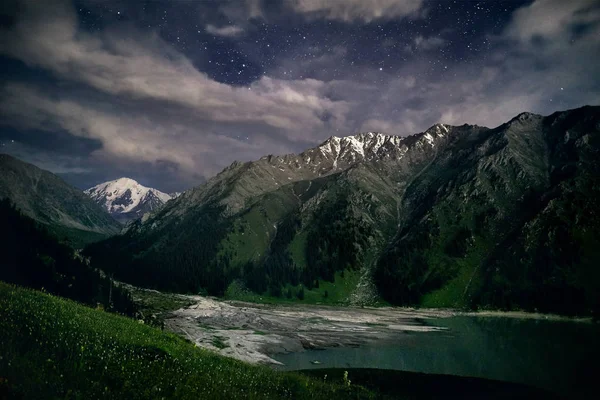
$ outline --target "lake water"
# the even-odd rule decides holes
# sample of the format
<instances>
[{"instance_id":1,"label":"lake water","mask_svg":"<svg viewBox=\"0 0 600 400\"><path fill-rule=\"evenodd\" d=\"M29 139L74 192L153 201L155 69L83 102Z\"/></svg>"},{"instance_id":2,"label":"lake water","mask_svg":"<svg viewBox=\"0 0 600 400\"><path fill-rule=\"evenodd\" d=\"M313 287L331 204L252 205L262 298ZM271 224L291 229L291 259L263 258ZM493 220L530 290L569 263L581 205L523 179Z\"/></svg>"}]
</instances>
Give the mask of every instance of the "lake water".
<instances>
[{"instance_id":1,"label":"lake water","mask_svg":"<svg viewBox=\"0 0 600 400\"><path fill-rule=\"evenodd\" d=\"M279 369L290 370L317 368L373 368L478 377L526 384L571 397L592 391L600 376L600 328L598 324L557 321L492 317L451 317L423 321L427 324L447 328L443 331L399 333L397 339L390 344L355 348L335 348L276 355L272 357L286 365ZM312 361L321 362L317 366Z\"/></svg>"}]
</instances>

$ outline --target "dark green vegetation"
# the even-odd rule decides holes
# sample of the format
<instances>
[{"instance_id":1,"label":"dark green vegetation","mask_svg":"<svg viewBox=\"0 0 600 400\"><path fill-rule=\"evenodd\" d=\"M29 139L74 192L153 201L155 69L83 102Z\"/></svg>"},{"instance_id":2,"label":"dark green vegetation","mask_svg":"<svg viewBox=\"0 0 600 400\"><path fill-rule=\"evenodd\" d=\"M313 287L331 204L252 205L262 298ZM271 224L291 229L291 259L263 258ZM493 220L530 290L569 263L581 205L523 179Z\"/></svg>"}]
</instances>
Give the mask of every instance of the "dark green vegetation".
<instances>
[{"instance_id":1,"label":"dark green vegetation","mask_svg":"<svg viewBox=\"0 0 600 400\"><path fill-rule=\"evenodd\" d=\"M520 309L569 314L589 314L599 311L600 275L600 221L594 205L600 204L600 107L585 107L544 117L525 113L494 129L468 125L458 126L436 125L425 132L405 138L368 133L348 138L331 138L318 147L297 155L268 156L254 162L234 163L204 185L187 192L145 220L137 222L124 234L86 248L95 265L130 283L161 289L218 295L237 293L286 301L305 301L373 303L379 294L392 304L450 307Z\"/></svg>"},{"instance_id":2,"label":"dark green vegetation","mask_svg":"<svg viewBox=\"0 0 600 400\"><path fill-rule=\"evenodd\" d=\"M103 239L110 235L117 234L122 227L111 216L81 191L69 185L54 174L4 154L0 154L0 199L8 198L26 215L47 226L48 230L62 241L69 243L72 247L81 247L85 244Z\"/></svg>"},{"instance_id":3,"label":"dark green vegetation","mask_svg":"<svg viewBox=\"0 0 600 400\"><path fill-rule=\"evenodd\" d=\"M428 374L390 370L372 369L314 369L301 371L305 375L331 382L345 381L344 375L353 384L357 384L369 389L378 394L381 399L397 399L399 395L406 399L432 399L436 398L469 399L552 399L559 398L544 391L523 385L476 378L442 375Z\"/></svg>"},{"instance_id":4,"label":"dark green vegetation","mask_svg":"<svg viewBox=\"0 0 600 400\"><path fill-rule=\"evenodd\" d=\"M118 283L123 289L130 293L136 308L136 316L143 319L145 322L158 327L163 327L164 319L174 310L192 305L195 302L188 297L182 295L171 293L166 293L137 287L121 283Z\"/></svg>"},{"instance_id":5,"label":"dark green vegetation","mask_svg":"<svg viewBox=\"0 0 600 400\"><path fill-rule=\"evenodd\" d=\"M403 218L396 238L380 258L375 276L382 295L393 303L416 303L421 301L430 306L460 306L534 310L567 314L600 312L600 216L597 208L600 203L600 112L598 107L586 107L571 112L557 113L545 118L529 114L523 114L504 125L480 134L461 137L443 156L438 156L420 178L408 187L403 198Z\"/></svg>"},{"instance_id":6,"label":"dark green vegetation","mask_svg":"<svg viewBox=\"0 0 600 400\"><path fill-rule=\"evenodd\" d=\"M130 315L135 314L135 307L128 292L113 284L111 280L92 268L68 246L58 242L56 238L47 232L45 226L20 213L6 200L0 200L0 236L0 252L3 256L0 268L0 280L42 290L57 295L65 297L93 306L101 305L104 309Z\"/></svg>"},{"instance_id":7,"label":"dark green vegetation","mask_svg":"<svg viewBox=\"0 0 600 400\"><path fill-rule=\"evenodd\" d=\"M48 398L90 399L94 398L119 399L142 399L155 398L178 399L277 399L281 398L302 399L357 399L374 397L370 392L356 385L325 382L292 373L280 373L265 367L253 366L200 349L178 337L123 317L86 307L41 293L0 283L0 386L0 397L41 399Z\"/></svg>"},{"instance_id":8,"label":"dark green vegetation","mask_svg":"<svg viewBox=\"0 0 600 400\"><path fill-rule=\"evenodd\" d=\"M359 271L348 271L342 274L339 271L332 282L321 280L315 281L311 290L303 285L293 286L289 284L283 287L280 295L276 296L268 292L263 294L259 294L247 288L242 281L237 280L232 282L228 287L225 293L224 298L228 300L234 300L246 302L266 304L294 304L300 301L304 304L329 304L333 305L346 303L348 297L356 290L356 286L360 279ZM378 301L374 305L388 305L383 302Z\"/></svg>"}]
</instances>

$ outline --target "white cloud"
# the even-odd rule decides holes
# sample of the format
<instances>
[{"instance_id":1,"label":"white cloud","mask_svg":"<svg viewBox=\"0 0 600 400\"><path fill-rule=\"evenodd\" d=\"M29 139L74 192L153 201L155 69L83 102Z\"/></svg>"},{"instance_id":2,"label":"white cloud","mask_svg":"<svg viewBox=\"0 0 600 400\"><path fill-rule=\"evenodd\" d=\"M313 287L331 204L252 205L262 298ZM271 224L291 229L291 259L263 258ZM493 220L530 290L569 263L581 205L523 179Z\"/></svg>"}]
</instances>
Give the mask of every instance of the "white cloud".
<instances>
[{"instance_id":1,"label":"white cloud","mask_svg":"<svg viewBox=\"0 0 600 400\"><path fill-rule=\"evenodd\" d=\"M434 53L424 52L390 72L367 66L354 67L349 78L335 80L333 75L312 73L320 79L287 80L264 76L243 88L217 82L195 68L192 62L158 37L129 31L88 34L77 30L78 21L72 8L55 0L51 7L42 2L30 2L11 31L0 31L0 52L51 72L70 85L47 88L9 83L0 88L0 119L18 128L33 128L49 132L66 131L72 135L100 142L103 146L91 156L130 167L132 163L172 163L181 169L178 176L212 175L235 159L250 160L270 153L279 154L302 150L332 134L344 135L367 130L406 135L421 131L438 122L454 124L471 123L493 127L524 111L543 113L600 102L597 69L600 58L598 13L584 11L590 1L578 1L576 6L559 6L542 9L539 4L551 4L549 0L539 0L518 10L504 33L492 41L497 50L469 63L451 63L443 74L431 72ZM360 8L373 2L326 2L296 1L295 5L312 16L346 21L365 22L393 14ZM347 48L337 47L329 54L312 52L318 56L306 64L291 57L279 61L275 73L293 69L309 72L313 69L330 72L347 56ZM418 36L411 45L423 49L431 49L444 44L439 36ZM587 27L572 35L573 27L582 25ZM379 2L380 9L390 6L392 2ZM75 85L78 93L68 92ZM405 8L402 15L411 14Z\"/></svg>"},{"instance_id":2,"label":"white cloud","mask_svg":"<svg viewBox=\"0 0 600 400\"><path fill-rule=\"evenodd\" d=\"M0 115L4 123L23 129L34 129L48 132L65 131L77 137L99 141L102 147L92 153L92 157L102 158L110 162L158 163L165 162L173 163L181 168L184 174L202 173L212 175L241 155L251 158L259 158L263 151L278 149L277 143L267 144L259 137L256 143L245 142L204 129L200 133L197 128L201 121L180 121L179 116L169 117L155 116L151 113L142 111L137 113L125 112L119 113L106 108L104 104L91 101L85 102L62 95L50 94L29 85L17 84L4 85L0 94Z\"/></svg>"},{"instance_id":3,"label":"white cloud","mask_svg":"<svg viewBox=\"0 0 600 400\"><path fill-rule=\"evenodd\" d=\"M150 121L140 118L109 114L72 100L56 99L44 93L29 86L17 84L9 84L4 87L1 95L0 112L5 120L16 124L20 127L45 130L65 130L75 136L91 139L97 139L102 142L104 151L118 157L128 158L140 161L155 161L160 159L172 161L187 168L193 168L194 164L190 157L176 150L178 142L174 141L172 146L161 146L161 137L169 136L169 132L160 131L162 127L151 127Z\"/></svg>"},{"instance_id":4,"label":"white cloud","mask_svg":"<svg viewBox=\"0 0 600 400\"><path fill-rule=\"evenodd\" d=\"M221 27L217 27L211 24L207 24L205 28L206 31L211 34L217 36L230 37L234 37L239 35L243 33L244 29L238 26L234 25L225 26Z\"/></svg>"},{"instance_id":5,"label":"white cloud","mask_svg":"<svg viewBox=\"0 0 600 400\"><path fill-rule=\"evenodd\" d=\"M574 26L578 24L582 24L597 23L600 19L600 10L597 6L598 4L596 0L537 0L530 5L521 8L516 11L510 24L506 30L505 35L508 37L526 42L538 37L550 40L569 41L571 36L567 31Z\"/></svg>"},{"instance_id":6,"label":"white cloud","mask_svg":"<svg viewBox=\"0 0 600 400\"><path fill-rule=\"evenodd\" d=\"M360 21L368 23L374 20L381 19L392 19L415 15L421 8L424 0L292 0L291 5L295 11L307 14L316 17L320 17L333 20L338 20L347 22Z\"/></svg>"},{"instance_id":7,"label":"white cloud","mask_svg":"<svg viewBox=\"0 0 600 400\"><path fill-rule=\"evenodd\" d=\"M288 132L300 129L308 133L324 127L321 117L324 112L335 116L330 121L342 123L349 106L343 101L332 101L325 96L327 89L325 82L310 80L280 81L266 77L254 82L250 87L237 87L217 82L195 68L191 61L164 42L157 35L145 36L133 32L128 36L107 32L101 35L91 36L77 30L77 21L74 10L65 4L58 8L55 0L51 6L29 2L15 29L1 34L11 39L0 43L0 52L19 59L29 64L50 70L63 79L82 82L104 92L114 95L125 95L135 99L150 99L183 105L209 121L263 123Z\"/></svg>"}]
</instances>

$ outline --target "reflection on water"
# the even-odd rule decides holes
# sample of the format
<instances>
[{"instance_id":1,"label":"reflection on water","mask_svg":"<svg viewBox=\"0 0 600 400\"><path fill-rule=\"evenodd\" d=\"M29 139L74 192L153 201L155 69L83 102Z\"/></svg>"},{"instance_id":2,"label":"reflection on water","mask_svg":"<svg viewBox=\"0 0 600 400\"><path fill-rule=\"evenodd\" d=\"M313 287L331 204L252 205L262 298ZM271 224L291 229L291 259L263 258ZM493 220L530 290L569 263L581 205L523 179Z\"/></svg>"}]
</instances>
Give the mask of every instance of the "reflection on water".
<instances>
[{"instance_id":1,"label":"reflection on water","mask_svg":"<svg viewBox=\"0 0 600 400\"><path fill-rule=\"evenodd\" d=\"M376 368L479 377L528 384L569 396L591 390L593 379L599 379L597 363L600 359L599 326L593 324L493 317L455 317L428 321L432 325L449 328L444 331L421 333L399 333L395 343L376 347L340 348L273 356L286 366L281 369L336 368ZM312 364L317 360L321 364Z\"/></svg>"}]
</instances>

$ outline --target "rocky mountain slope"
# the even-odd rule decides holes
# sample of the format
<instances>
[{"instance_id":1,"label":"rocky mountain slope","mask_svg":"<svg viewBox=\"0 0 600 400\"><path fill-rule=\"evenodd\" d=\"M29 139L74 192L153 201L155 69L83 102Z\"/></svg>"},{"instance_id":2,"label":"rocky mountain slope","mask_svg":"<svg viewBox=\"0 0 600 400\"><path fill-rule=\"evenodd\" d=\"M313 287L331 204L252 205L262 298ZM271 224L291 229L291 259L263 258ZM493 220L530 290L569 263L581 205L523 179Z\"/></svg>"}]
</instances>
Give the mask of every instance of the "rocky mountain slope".
<instances>
[{"instance_id":1,"label":"rocky mountain slope","mask_svg":"<svg viewBox=\"0 0 600 400\"><path fill-rule=\"evenodd\" d=\"M115 219L121 222L127 222L131 220L139 218L146 213L151 212L157 209L173 198L177 197L181 193L167 194L153 188L148 188L129 178L119 178L119 179L102 183L88 189L83 192L89 196L98 204L108 211Z\"/></svg>"},{"instance_id":2,"label":"rocky mountain slope","mask_svg":"<svg viewBox=\"0 0 600 400\"><path fill-rule=\"evenodd\" d=\"M57 176L49 172L5 154L0 154L0 198L8 198L24 214L45 225L53 233L61 239L66 237L76 246L118 233L121 227L118 223L81 191L69 185Z\"/></svg>"},{"instance_id":3,"label":"rocky mountain slope","mask_svg":"<svg viewBox=\"0 0 600 400\"><path fill-rule=\"evenodd\" d=\"M544 117L525 113L494 129L470 125L454 126L438 124L424 132L404 138L369 132L344 138L333 137L314 148L297 155L267 156L252 162L234 163L203 185L189 191L132 226L125 234L88 248L98 266L111 269L123 279L147 286L179 291L205 291L222 295L233 283L259 293L289 296L301 287L312 290L329 281L324 298L343 287L345 300L366 303L380 295L391 303L443 306L550 308L555 311L591 310L598 289L597 244L599 222L592 205L598 202L600 108L586 107ZM563 298L564 307L552 304L551 299Z\"/></svg>"},{"instance_id":4,"label":"rocky mountain slope","mask_svg":"<svg viewBox=\"0 0 600 400\"><path fill-rule=\"evenodd\" d=\"M515 308L566 313L599 311L600 276L599 261L600 218L597 209L600 199L600 107L585 107L577 110L556 113L547 117L524 113L495 129L476 134L463 135L435 158L405 190L400 203L401 217L397 233L378 260L375 270L375 281L382 295L393 303L420 303L427 306L455 306Z\"/></svg>"}]
</instances>

